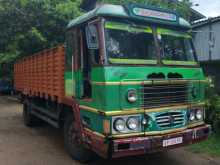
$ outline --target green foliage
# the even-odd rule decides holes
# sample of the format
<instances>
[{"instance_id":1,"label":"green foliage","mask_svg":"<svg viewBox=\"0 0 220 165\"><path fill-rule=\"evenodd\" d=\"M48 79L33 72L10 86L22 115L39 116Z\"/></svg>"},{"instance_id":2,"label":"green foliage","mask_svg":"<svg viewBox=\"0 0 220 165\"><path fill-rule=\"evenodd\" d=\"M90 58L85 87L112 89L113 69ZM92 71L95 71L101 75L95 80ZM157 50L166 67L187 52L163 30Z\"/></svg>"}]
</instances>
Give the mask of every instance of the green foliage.
<instances>
[{"instance_id":1,"label":"green foliage","mask_svg":"<svg viewBox=\"0 0 220 165\"><path fill-rule=\"evenodd\" d=\"M81 14L79 7L81 0L20 0L0 0L0 26L1 30L0 37L0 64L4 63L9 64L7 68L11 68L12 70L13 61L18 58L28 55L30 55L43 49L53 47L64 42L64 32L69 20L73 19ZM0 77L2 77L4 72L0 68Z\"/></svg>"},{"instance_id":2,"label":"green foliage","mask_svg":"<svg viewBox=\"0 0 220 165\"><path fill-rule=\"evenodd\" d=\"M220 133L220 97L215 88L215 81L214 77L209 77L209 83L206 89L206 99L206 123L211 124L214 131L214 132L219 133Z\"/></svg>"},{"instance_id":3,"label":"green foliage","mask_svg":"<svg viewBox=\"0 0 220 165\"><path fill-rule=\"evenodd\" d=\"M0 53L0 65L6 63L12 62L19 56L19 52L9 52L7 53Z\"/></svg>"},{"instance_id":4,"label":"green foliage","mask_svg":"<svg viewBox=\"0 0 220 165\"><path fill-rule=\"evenodd\" d=\"M189 147L189 151L190 150L195 153L202 153L202 154L206 153L212 156L220 156L220 135L218 134L212 134L208 139L208 140L202 142L197 144L195 144Z\"/></svg>"},{"instance_id":5,"label":"green foliage","mask_svg":"<svg viewBox=\"0 0 220 165\"><path fill-rule=\"evenodd\" d=\"M13 64L15 60L16 60L19 55L19 52L9 52L5 53L0 53L0 67L1 65L0 73L0 79L7 79L9 80L13 78L12 72L13 68Z\"/></svg>"},{"instance_id":6,"label":"green foliage","mask_svg":"<svg viewBox=\"0 0 220 165\"><path fill-rule=\"evenodd\" d=\"M206 122L212 125L214 131L218 133L220 133L220 97L216 92L215 88L211 86L207 90L207 96L208 100L207 98L206 113Z\"/></svg>"},{"instance_id":7,"label":"green foliage","mask_svg":"<svg viewBox=\"0 0 220 165\"><path fill-rule=\"evenodd\" d=\"M208 139L208 140L202 142L191 146L188 148L192 151L196 153L205 153L209 154L213 156L220 156L220 114L220 96L216 93L215 84L213 80L211 80L206 92L207 96L206 113L206 123L211 124L214 132Z\"/></svg>"},{"instance_id":8,"label":"green foliage","mask_svg":"<svg viewBox=\"0 0 220 165\"><path fill-rule=\"evenodd\" d=\"M79 7L81 1L79 0L23 0L0 0L0 22L1 26L0 41L0 53L8 54L12 52L20 52L21 55L28 55L36 52L45 48L52 47L60 43L64 43L64 34L65 28L70 19L73 19L81 14Z\"/></svg>"}]
</instances>

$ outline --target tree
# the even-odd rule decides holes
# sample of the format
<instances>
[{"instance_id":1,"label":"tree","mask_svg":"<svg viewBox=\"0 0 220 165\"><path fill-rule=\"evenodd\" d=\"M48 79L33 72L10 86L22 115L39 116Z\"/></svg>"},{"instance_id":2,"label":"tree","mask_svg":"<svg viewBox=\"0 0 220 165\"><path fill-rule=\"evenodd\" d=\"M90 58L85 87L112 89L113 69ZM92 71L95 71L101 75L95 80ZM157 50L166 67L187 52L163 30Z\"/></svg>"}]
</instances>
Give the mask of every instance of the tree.
<instances>
[{"instance_id":1,"label":"tree","mask_svg":"<svg viewBox=\"0 0 220 165\"><path fill-rule=\"evenodd\" d=\"M80 15L81 13L79 9L80 0L23 0L0 0L0 24L1 28L0 39L0 53L7 53L19 52L18 54L26 55L34 53L45 48L52 47L56 45L64 42L64 34L65 28L69 20L74 18Z\"/></svg>"},{"instance_id":2,"label":"tree","mask_svg":"<svg viewBox=\"0 0 220 165\"><path fill-rule=\"evenodd\" d=\"M53 47L64 42L64 32L69 20L73 19L81 14L79 7L81 0L0 0L0 27L1 31L0 36L0 64L5 63L13 64L12 62L16 59L26 55L30 55L43 49Z\"/></svg>"}]
</instances>

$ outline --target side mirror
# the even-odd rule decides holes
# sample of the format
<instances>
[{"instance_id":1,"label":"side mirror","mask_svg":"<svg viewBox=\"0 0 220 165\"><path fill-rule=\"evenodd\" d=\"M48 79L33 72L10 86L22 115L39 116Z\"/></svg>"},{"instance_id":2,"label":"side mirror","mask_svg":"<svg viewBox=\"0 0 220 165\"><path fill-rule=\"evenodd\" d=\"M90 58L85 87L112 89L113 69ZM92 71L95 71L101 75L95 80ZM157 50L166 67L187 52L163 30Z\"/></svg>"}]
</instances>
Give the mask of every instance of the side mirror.
<instances>
[{"instance_id":1,"label":"side mirror","mask_svg":"<svg viewBox=\"0 0 220 165\"><path fill-rule=\"evenodd\" d=\"M87 44L89 49L99 49L99 45L98 34L97 27L94 25L88 25L86 28L86 34Z\"/></svg>"}]
</instances>

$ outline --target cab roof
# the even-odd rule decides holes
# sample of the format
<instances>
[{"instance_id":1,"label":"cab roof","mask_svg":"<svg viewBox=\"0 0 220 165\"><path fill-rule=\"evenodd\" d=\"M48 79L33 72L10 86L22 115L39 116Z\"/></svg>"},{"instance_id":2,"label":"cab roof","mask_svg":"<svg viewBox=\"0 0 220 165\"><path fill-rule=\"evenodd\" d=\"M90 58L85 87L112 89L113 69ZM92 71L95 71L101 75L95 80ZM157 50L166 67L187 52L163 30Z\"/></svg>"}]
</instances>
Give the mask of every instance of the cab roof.
<instances>
[{"instance_id":1,"label":"cab roof","mask_svg":"<svg viewBox=\"0 0 220 165\"><path fill-rule=\"evenodd\" d=\"M94 18L99 17L104 17L106 16L118 18L132 19L132 17L127 10L125 6L119 5L104 4L88 12L81 16L76 18L69 22L67 29L71 28L78 25L82 24ZM185 28L191 28L191 24L181 17L177 17L179 18L178 24L174 24L172 25L180 27ZM143 18L140 17L140 18L136 20L141 20L146 22L147 23L154 23L165 24L170 25L170 23L165 21L159 22L161 21L155 20L147 20ZM172 10L166 10L159 8L156 9L165 12L169 11L170 12ZM151 9L153 10L156 8L154 7ZM174 13L173 10L172 13ZM175 13L175 14L179 15L176 13ZM135 19L134 17L133 19Z\"/></svg>"}]
</instances>

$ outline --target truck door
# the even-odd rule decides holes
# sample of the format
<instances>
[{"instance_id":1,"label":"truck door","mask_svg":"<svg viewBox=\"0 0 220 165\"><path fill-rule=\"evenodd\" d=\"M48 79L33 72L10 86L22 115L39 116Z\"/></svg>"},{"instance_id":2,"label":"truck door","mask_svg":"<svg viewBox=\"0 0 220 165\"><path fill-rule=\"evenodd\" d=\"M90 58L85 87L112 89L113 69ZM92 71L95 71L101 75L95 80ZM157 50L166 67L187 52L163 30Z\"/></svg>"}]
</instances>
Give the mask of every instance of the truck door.
<instances>
[{"instance_id":1,"label":"truck door","mask_svg":"<svg viewBox=\"0 0 220 165\"><path fill-rule=\"evenodd\" d=\"M84 27L82 33L82 56L82 66L83 86L83 94L84 98L91 98L92 96L92 70L94 66L94 65L99 63L99 44L98 29L97 24L93 23L90 23Z\"/></svg>"},{"instance_id":2,"label":"truck door","mask_svg":"<svg viewBox=\"0 0 220 165\"><path fill-rule=\"evenodd\" d=\"M91 75L92 71L92 67L100 63L99 52L99 41L98 24L96 23L88 23L90 24L80 26L75 29L71 30L67 32L66 41L66 56L65 79L65 90L66 96L72 96L80 99L85 98L91 98L92 96L92 85L91 81L92 79Z\"/></svg>"},{"instance_id":3,"label":"truck door","mask_svg":"<svg viewBox=\"0 0 220 165\"><path fill-rule=\"evenodd\" d=\"M65 65L65 96L69 97L73 97L78 98L82 97L82 73L80 66L81 46L81 36L78 29L70 29L66 34L66 46Z\"/></svg>"}]
</instances>

